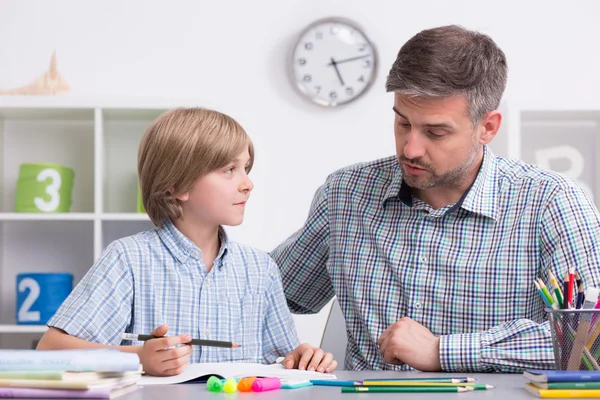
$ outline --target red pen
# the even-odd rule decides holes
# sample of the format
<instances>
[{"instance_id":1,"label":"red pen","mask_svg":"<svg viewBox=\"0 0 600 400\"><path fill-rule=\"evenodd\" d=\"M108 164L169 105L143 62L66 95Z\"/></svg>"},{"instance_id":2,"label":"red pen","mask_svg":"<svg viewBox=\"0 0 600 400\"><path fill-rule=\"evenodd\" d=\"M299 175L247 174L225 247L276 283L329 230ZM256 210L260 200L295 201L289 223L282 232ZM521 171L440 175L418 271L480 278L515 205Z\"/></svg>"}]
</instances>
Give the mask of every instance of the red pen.
<instances>
[{"instance_id":1,"label":"red pen","mask_svg":"<svg viewBox=\"0 0 600 400\"><path fill-rule=\"evenodd\" d=\"M573 307L572 306L573 287L574 283L574 269L570 269L569 271L568 282L569 286L568 287L568 296L569 308Z\"/></svg>"}]
</instances>

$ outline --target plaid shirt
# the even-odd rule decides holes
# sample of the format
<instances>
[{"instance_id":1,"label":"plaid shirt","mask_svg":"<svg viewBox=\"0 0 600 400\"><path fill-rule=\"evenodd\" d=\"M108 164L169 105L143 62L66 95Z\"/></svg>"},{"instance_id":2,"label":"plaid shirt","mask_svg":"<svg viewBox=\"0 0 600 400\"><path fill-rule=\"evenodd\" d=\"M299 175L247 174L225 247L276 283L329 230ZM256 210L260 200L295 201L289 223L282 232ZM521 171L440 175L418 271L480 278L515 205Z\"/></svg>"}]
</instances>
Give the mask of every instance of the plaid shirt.
<instances>
[{"instance_id":1,"label":"plaid shirt","mask_svg":"<svg viewBox=\"0 0 600 400\"><path fill-rule=\"evenodd\" d=\"M194 346L190 362L244 362L271 363L290 352L299 344L293 320L285 301L278 268L271 258L266 254L227 240L225 232L221 230L221 247L212 269L207 273L200 249L190 240L177 230L169 220L163 228L144 232L112 242L48 323L74 336L93 342L115 345L132 343L120 340L123 332L148 334L159 325L168 323L169 335L189 333L195 338L229 341L241 344L241 348L233 349Z\"/></svg>"},{"instance_id":2,"label":"plaid shirt","mask_svg":"<svg viewBox=\"0 0 600 400\"><path fill-rule=\"evenodd\" d=\"M407 365L395 366L385 362L377 345L377 338L395 321L408 316L440 336L440 359L444 371L499 371L514 372L529 368L550 369L554 364L550 333L542 299L532 283L538 276L548 283L548 268L561 279L569 267L577 267L586 285L600 287L600 222L598 213L592 202L577 185L559 175L522 162L497 157L486 147L482 166L475 181L458 203L435 210L412 195L403 180L395 157L354 165L333 173L317 191L305 226L272 252L272 256L280 267L288 304L293 313L316 313L336 294L346 320L348 341L345 364L347 369L410 369Z\"/></svg>"}]
</instances>

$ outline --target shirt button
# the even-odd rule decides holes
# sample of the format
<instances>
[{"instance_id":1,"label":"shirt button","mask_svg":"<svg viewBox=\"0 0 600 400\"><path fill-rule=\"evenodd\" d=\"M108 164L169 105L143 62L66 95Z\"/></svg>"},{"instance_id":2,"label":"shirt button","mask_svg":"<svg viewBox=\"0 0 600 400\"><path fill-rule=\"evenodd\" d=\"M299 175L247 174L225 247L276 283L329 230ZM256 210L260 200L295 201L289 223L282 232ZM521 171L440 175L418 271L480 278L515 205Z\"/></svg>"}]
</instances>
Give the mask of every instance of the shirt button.
<instances>
[{"instance_id":1,"label":"shirt button","mask_svg":"<svg viewBox=\"0 0 600 400\"><path fill-rule=\"evenodd\" d=\"M417 303L416 301L413 305L413 307L416 309L421 309L422 305L421 303L417 301Z\"/></svg>"},{"instance_id":2,"label":"shirt button","mask_svg":"<svg viewBox=\"0 0 600 400\"><path fill-rule=\"evenodd\" d=\"M419 262L426 263L427 261L427 257L423 256L421 256L419 260L421 261Z\"/></svg>"}]
</instances>

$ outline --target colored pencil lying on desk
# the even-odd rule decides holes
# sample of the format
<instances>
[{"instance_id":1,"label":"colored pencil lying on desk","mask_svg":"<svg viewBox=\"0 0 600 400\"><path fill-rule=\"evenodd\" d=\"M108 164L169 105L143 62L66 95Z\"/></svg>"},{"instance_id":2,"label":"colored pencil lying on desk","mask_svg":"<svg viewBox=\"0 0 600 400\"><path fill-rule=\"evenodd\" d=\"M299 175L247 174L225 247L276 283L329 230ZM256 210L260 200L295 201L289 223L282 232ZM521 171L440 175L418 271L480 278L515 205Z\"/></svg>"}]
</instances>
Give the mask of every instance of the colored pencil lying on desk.
<instances>
[{"instance_id":1,"label":"colored pencil lying on desk","mask_svg":"<svg viewBox=\"0 0 600 400\"><path fill-rule=\"evenodd\" d=\"M440 387L453 387L462 386L460 387L474 386L477 384L469 382L455 383L431 382L423 382L425 381L417 382L389 381L383 382L369 382L363 381L363 386L367 386L371 387L375 386L382 387L405 387L407 386L412 387L417 386Z\"/></svg>"},{"instance_id":2,"label":"colored pencil lying on desk","mask_svg":"<svg viewBox=\"0 0 600 400\"><path fill-rule=\"evenodd\" d=\"M344 387L359 386L363 384L364 383L360 381L356 381L338 380L335 379L331 380L310 380L313 385L318 386L333 386Z\"/></svg>"},{"instance_id":3,"label":"colored pencil lying on desk","mask_svg":"<svg viewBox=\"0 0 600 400\"><path fill-rule=\"evenodd\" d=\"M400 378L378 379L366 379L361 382L388 382L392 381L403 382L427 382L450 383L475 382L475 379L470 377L431 377L429 378Z\"/></svg>"},{"instance_id":4,"label":"colored pencil lying on desk","mask_svg":"<svg viewBox=\"0 0 600 400\"><path fill-rule=\"evenodd\" d=\"M425 392L429 393L442 392L465 392L474 390L468 387L422 387L371 387L359 386L357 387L342 387L341 389L342 393L353 393L368 392L391 393L410 393Z\"/></svg>"}]
</instances>

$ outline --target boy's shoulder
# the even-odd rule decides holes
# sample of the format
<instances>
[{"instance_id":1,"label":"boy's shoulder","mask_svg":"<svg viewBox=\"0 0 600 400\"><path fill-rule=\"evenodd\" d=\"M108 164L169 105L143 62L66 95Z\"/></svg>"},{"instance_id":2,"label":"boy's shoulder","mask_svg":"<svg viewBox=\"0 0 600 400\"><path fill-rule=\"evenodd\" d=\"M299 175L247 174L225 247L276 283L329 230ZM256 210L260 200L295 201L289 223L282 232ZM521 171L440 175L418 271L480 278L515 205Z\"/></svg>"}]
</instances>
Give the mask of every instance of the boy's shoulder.
<instances>
[{"instance_id":1,"label":"boy's shoulder","mask_svg":"<svg viewBox=\"0 0 600 400\"><path fill-rule=\"evenodd\" d=\"M273 268L278 268L275 262L267 252L260 250L248 245L229 240L227 246L228 255L236 266L238 266L245 268L256 268L266 270Z\"/></svg>"},{"instance_id":2,"label":"boy's shoulder","mask_svg":"<svg viewBox=\"0 0 600 400\"><path fill-rule=\"evenodd\" d=\"M156 229L149 229L151 230L144 231L114 240L107 246L106 251L115 251L120 254L129 256L132 255L140 255L147 252L161 242Z\"/></svg>"}]
</instances>

